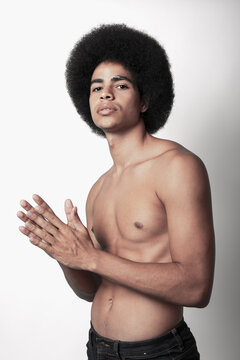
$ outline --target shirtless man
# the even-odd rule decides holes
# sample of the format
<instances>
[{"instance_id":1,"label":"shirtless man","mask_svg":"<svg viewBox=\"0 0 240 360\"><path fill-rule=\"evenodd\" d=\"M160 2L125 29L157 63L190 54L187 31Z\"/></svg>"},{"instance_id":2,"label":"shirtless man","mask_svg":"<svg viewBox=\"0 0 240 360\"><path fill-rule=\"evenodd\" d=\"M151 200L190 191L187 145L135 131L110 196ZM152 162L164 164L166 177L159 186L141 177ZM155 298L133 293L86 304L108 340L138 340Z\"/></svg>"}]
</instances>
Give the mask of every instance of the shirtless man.
<instances>
[{"instance_id":1,"label":"shirtless man","mask_svg":"<svg viewBox=\"0 0 240 360\"><path fill-rule=\"evenodd\" d=\"M70 286L81 299L93 301L91 313L91 325L88 344L88 360L125 359L200 359L193 335L183 319L183 307L206 307L210 299L214 269L214 234L212 217L210 187L206 170L201 160L195 155L175 142L156 138L151 135L165 123L170 112L173 100L172 79L166 54L160 45L146 34L120 25L107 25L95 29L81 40L74 48L68 61L66 74L69 92L78 111L95 132L106 137L114 165L99 178L90 190L86 204L87 228L83 225L71 200L66 200L65 207L68 224L63 223L39 195L32 196L38 206L34 208L25 200L20 201L26 213L21 211L17 214L26 224L19 229L37 246L58 261ZM148 63L143 66L142 60Z\"/></svg>"}]
</instances>

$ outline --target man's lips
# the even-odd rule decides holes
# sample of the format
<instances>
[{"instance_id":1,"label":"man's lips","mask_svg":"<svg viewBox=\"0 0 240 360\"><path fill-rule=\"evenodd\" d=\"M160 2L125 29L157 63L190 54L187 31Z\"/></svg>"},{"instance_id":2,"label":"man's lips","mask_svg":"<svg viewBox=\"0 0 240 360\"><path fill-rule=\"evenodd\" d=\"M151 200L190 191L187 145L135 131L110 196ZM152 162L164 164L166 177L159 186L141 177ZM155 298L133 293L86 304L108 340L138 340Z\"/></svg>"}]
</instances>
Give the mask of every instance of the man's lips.
<instances>
[{"instance_id":1,"label":"man's lips","mask_svg":"<svg viewBox=\"0 0 240 360\"><path fill-rule=\"evenodd\" d=\"M107 115L111 114L117 110L115 106L106 104L104 104L100 105L97 109L97 112L101 115Z\"/></svg>"}]
</instances>

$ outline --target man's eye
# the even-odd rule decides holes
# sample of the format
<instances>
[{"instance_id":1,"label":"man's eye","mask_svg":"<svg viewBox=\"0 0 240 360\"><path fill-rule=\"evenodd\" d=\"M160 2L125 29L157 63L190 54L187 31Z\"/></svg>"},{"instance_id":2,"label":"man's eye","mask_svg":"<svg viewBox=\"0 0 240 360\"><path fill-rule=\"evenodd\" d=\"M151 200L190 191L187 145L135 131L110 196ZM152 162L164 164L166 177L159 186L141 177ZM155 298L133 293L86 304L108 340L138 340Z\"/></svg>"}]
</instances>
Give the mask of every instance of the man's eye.
<instances>
[{"instance_id":1,"label":"man's eye","mask_svg":"<svg viewBox=\"0 0 240 360\"><path fill-rule=\"evenodd\" d=\"M119 84L118 83L117 88L123 89L127 89L129 87L127 85L123 84Z\"/></svg>"},{"instance_id":2,"label":"man's eye","mask_svg":"<svg viewBox=\"0 0 240 360\"><path fill-rule=\"evenodd\" d=\"M94 92L96 92L101 90L101 89L100 85L99 87L96 87L91 90Z\"/></svg>"}]
</instances>

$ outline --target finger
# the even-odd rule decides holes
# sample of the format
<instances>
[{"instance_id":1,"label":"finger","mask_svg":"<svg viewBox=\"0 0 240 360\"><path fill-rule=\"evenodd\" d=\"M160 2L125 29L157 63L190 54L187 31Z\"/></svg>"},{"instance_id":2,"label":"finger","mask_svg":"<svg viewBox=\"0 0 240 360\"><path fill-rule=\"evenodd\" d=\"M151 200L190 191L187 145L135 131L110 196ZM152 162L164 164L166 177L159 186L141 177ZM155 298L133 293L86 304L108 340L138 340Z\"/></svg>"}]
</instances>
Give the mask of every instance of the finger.
<instances>
[{"instance_id":1,"label":"finger","mask_svg":"<svg viewBox=\"0 0 240 360\"><path fill-rule=\"evenodd\" d=\"M64 208L66 214L67 220L69 225L71 226L73 225L72 222L71 213L73 208L73 204L71 200L69 199L67 199L66 201L65 199Z\"/></svg>"},{"instance_id":2,"label":"finger","mask_svg":"<svg viewBox=\"0 0 240 360\"><path fill-rule=\"evenodd\" d=\"M32 222L33 223L37 225L41 228L42 228L50 234L56 237L58 234L58 229L48 221L36 212L36 211L31 210L27 212L27 215Z\"/></svg>"},{"instance_id":3,"label":"finger","mask_svg":"<svg viewBox=\"0 0 240 360\"><path fill-rule=\"evenodd\" d=\"M22 233L23 234L29 237L30 235L35 237L39 240L41 240L38 236L31 233L30 230L29 230L24 226L19 226L19 229Z\"/></svg>"},{"instance_id":4,"label":"finger","mask_svg":"<svg viewBox=\"0 0 240 360\"><path fill-rule=\"evenodd\" d=\"M67 225L60 220L54 213L46 209L41 207L42 206L37 206L34 208L34 212L36 211L37 213L41 215L46 219L53 225L59 229L59 230L63 231L65 230Z\"/></svg>"},{"instance_id":5,"label":"finger","mask_svg":"<svg viewBox=\"0 0 240 360\"><path fill-rule=\"evenodd\" d=\"M40 206L47 210L55 215L55 214L51 207L44 201L42 197L41 197L37 194L33 194L32 197L34 201L39 205L37 206ZM43 217L42 214L41 216ZM34 209L33 207L32 209Z\"/></svg>"},{"instance_id":6,"label":"finger","mask_svg":"<svg viewBox=\"0 0 240 360\"><path fill-rule=\"evenodd\" d=\"M33 194L32 197L33 199L37 204L38 205L44 208L45 209L46 209L50 212L54 213L50 206L37 194Z\"/></svg>"},{"instance_id":7,"label":"finger","mask_svg":"<svg viewBox=\"0 0 240 360\"><path fill-rule=\"evenodd\" d=\"M28 219L27 215L21 211L18 211L17 213L17 217L23 221L24 222L26 222Z\"/></svg>"},{"instance_id":8,"label":"finger","mask_svg":"<svg viewBox=\"0 0 240 360\"><path fill-rule=\"evenodd\" d=\"M55 243L55 238L44 229L42 229L36 226L29 221L27 221L25 226L27 230L29 230L31 234L29 234L29 236L30 238L32 233L33 234L39 237L41 241L42 240L43 240L49 244L52 245Z\"/></svg>"},{"instance_id":9,"label":"finger","mask_svg":"<svg viewBox=\"0 0 240 360\"><path fill-rule=\"evenodd\" d=\"M25 226L19 226L19 229L24 235L29 236L31 232L30 233L30 229L29 231Z\"/></svg>"},{"instance_id":10,"label":"finger","mask_svg":"<svg viewBox=\"0 0 240 360\"><path fill-rule=\"evenodd\" d=\"M21 200L20 203L21 206L27 211L31 210L32 209L33 209L32 205L25 200Z\"/></svg>"},{"instance_id":11,"label":"finger","mask_svg":"<svg viewBox=\"0 0 240 360\"><path fill-rule=\"evenodd\" d=\"M21 219L25 224L30 218L28 215L28 211L27 213L27 214L23 213L22 211L18 211L17 214L18 218ZM29 211L31 211L33 210L33 208L30 210ZM32 222L34 223L33 220ZM36 223L35 224L38 226Z\"/></svg>"},{"instance_id":12,"label":"finger","mask_svg":"<svg viewBox=\"0 0 240 360\"><path fill-rule=\"evenodd\" d=\"M32 233L30 233L29 240L34 239L32 240L41 241L45 241L43 240L42 240L36 235Z\"/></svg>"},{"instance_id":13,"label":"finger","mask_svg":"<svg viewBox=\"0 0 240 360\"><path fill-rule=\"evenodd\" d=\"M26 211L30 211L35 209L34 208L30 203L25 200L22 200L21 199L20 204ZM28 219L24 213L22 212L18 212L17 215L19 218L25 222L28 220Z\"/></svg>"},{"instance_id":14,"label":"finger","mask_svg":"<svg viewBox=\"0 0 240 360\"><path fill-rule=\"evenodd\" d=\"M53 254L54 250L52 246L46 242L42 241L38 239L33 235L33 237L31 234L30 241L33 245L37 246L43 250L51 256L53 256Z\"/></svg>"}]
</instances>

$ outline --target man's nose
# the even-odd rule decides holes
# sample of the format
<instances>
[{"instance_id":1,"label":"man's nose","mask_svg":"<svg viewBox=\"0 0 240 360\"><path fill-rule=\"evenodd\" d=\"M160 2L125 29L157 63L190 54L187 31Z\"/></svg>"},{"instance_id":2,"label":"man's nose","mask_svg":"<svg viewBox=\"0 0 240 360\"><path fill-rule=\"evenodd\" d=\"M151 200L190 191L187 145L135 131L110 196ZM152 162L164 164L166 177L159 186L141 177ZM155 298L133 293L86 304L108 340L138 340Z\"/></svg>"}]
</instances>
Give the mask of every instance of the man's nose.
<instances>
[{"instance_id":1,"label":"man's nose","mask_svg":"<svg viewBox=\"0 0 240 360\"><path fill-rule=\"evenodd\" d=\"M100 98L103 100L112 100L114 97L113 93L111 92L113 91L107 90L105 89L101 94Z\"/></svg>"}]
</instances>

